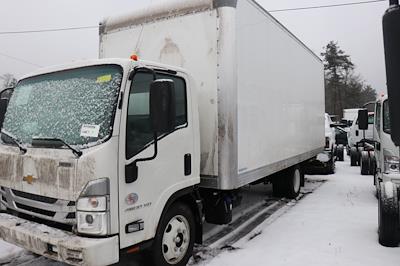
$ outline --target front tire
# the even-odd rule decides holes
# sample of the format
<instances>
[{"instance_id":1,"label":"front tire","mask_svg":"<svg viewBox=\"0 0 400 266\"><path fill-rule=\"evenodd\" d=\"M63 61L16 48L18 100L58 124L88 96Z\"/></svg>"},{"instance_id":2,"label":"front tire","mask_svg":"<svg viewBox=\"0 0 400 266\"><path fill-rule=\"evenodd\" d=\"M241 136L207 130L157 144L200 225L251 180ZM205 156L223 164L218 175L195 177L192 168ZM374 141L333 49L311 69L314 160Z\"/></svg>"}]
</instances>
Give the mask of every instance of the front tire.
<instances>
[{"instance_id":1,"label":"front tire","mask_svg":"<svg viewBox=\"0 0 400 266\"><path fill-rule=\"evenodd\" d=\"M192 255L195 237L195 220L192 212L188 206L182 203L175 203L169 208L160 221L154 241L151 253L151 264L157 266L169 266L171 265L182 266L186 265L189 259Z\"/></svg>"},{"instance_id":2,"label":"front tire","mask_svg":"<svg viewBox=\"0 0 400 266\"><path fill-rule=\"evenodd\" d=\"M389 247L397 247L399 243L399 208L397 187L391 182L384 183L380 183L380 188L378 192L378 225L379 243L384 246Z\"/></svg>"}]
</instances>

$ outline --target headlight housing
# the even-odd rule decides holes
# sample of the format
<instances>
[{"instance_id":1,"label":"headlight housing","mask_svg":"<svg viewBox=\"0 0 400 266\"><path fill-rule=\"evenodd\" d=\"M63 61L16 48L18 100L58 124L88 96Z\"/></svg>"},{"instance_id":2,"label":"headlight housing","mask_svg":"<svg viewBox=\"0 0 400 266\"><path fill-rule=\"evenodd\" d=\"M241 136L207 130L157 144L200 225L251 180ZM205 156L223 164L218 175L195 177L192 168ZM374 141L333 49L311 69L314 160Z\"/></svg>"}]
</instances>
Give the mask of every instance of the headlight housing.
<instances>
[{"instance_id":1,"label":"headlight housing","mask_svg":"<svg viewBox=\"0 0 400 266\"><path fill-rule=\"evenodd\" d=\"M78 233L88 235L107 236L110 232L110 221L109 198L109 178L103 178L97 180L89 181L77 201L76 209L77 207L77 229Z\"/></svg>"},{"instance_id":2,"label":"headlight housing","mask_svg":"<svg viewBox=\"0 0 400 266\"><path fill-rule=\"evenodd\" d=\"M395 156L384 154L384 167L385 173L399 173L399 157L397 156Z\"/></svg>"}]
</instances>

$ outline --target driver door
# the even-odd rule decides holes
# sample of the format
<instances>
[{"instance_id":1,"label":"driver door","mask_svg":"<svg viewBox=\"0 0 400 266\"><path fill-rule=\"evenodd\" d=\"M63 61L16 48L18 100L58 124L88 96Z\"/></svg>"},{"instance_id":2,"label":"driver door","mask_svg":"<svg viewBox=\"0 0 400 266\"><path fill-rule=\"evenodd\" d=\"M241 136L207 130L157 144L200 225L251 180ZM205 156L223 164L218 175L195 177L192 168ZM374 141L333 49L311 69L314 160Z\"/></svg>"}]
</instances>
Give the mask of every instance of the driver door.
<instances>
[{"instance_id":1,"label":"driver door","mask_svg":"<svg viewBox=\"0 0 400 266\"><path fill-rule=\"evenodd\" d=\"M154 156L154 136L151 125L149 110L149 95L150 85L153 80L153 75L149 72L138 70L134 76L129 89L125 93L120 131L119 186L120 236L120 247L124 248L152 238L157 227L159 217L168 198L176 191L188 186L193 178L192 172L187 170L191 167L191 160L186 159L193 156L194 151L192 119L187 110L191 110L190 93L186 86L187 82L185 77L167 73L157 73L156 79L170 79L174 82L175 94L175 121L175 128L172 132L160 135L157 142L158 150L155 159L137 162L137 178L133 183L126 182L125 177L129 174L125 170L127 166L134 164L137 159L148 158ZM127 227L136 228L134 232L128 232Z\"/></svg>"}]
</instances>

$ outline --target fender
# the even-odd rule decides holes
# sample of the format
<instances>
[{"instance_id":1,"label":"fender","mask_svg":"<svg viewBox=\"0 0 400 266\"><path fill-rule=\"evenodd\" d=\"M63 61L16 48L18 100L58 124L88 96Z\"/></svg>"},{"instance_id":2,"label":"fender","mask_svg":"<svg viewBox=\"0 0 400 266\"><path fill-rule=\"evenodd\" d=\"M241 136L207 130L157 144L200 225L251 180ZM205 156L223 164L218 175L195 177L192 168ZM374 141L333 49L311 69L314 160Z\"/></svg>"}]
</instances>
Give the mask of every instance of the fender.
<instances>
[{"instance_id":1,"label":"fender","mask_svg":"<svg viewBox=\"0 0 400 266\"><path fill-rule=\"evenodd\" d=\"M194 185L184 188L173 193L166 201L161 212L156 213L158 208L154 208L152 215L153 219L151 219L154 223L150 228L152 228L150 232L148 232L152 234L150 238L154 238L156 232L160 221L163 216L168 210L171 205L177 201L181 201L189 205L192 210L195 217L196 226L196 230L195 241L200 244L202 243L202 239L203 209L203 204L197 186ZM156 203L158 206L162 206L162 200ZM164 198L163 196L159 198Z\"/></svg>"}]
</instances>

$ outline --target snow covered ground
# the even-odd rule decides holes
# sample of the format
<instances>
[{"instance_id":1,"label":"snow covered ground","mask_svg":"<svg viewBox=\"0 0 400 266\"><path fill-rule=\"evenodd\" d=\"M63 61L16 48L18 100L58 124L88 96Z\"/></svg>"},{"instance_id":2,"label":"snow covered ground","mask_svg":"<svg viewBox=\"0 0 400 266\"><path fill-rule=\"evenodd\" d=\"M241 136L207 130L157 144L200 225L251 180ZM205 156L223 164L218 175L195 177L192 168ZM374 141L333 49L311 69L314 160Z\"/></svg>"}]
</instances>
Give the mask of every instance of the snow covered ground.
<instances>
[{"instance_id":1,"label":"snow covered ground","mask_svg":"<svg viewBox=\"0 0 400 266\"><path fill-rule=\"evenodd\" d=\"M337 162L337 170L335 175L325 176L312 176L311 179L328 179L323 185L293 206L289 205L279 210L247 235L225 251L214 253L219 255L194 264L204 266L236 265L305 266L329 266L333 265L348 266L375 266L380 265L391 266L400 265L400 248L386 248L379 245L377 238L377 201L374 195L374 187L372 183L372 176L361 176L359 167L350 167L349 161ZM63 265L41 257L37 257L16 247L0 241L0 264L15 265Z\"/></svg>"},{"instance_id":2,"label":"snow covered ground","mask_svg":"<svg viewBox=\"0 0 400 266\"><path fill-rule=\"evenodd\" d=\"M379 245L377 237L377 201L374 195L374 189L372 176L361 176L359 167L349 167L349 161L337 162L337 170L335 175L327 176L328 181L318 189L281 216L273 221L267 220L252 232L244 239L235 244L233 250L223 252L213 259L202 263L201 265L215 266L226 265L269 265L273 266L294 265L303 266L339 265L343 266L350 265L371 266L382 265L389 266L400 265L400 248L386 248Z\"/></svg>"}]
</instances>

